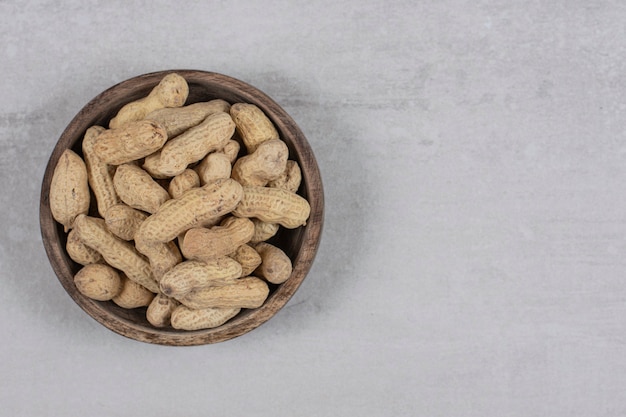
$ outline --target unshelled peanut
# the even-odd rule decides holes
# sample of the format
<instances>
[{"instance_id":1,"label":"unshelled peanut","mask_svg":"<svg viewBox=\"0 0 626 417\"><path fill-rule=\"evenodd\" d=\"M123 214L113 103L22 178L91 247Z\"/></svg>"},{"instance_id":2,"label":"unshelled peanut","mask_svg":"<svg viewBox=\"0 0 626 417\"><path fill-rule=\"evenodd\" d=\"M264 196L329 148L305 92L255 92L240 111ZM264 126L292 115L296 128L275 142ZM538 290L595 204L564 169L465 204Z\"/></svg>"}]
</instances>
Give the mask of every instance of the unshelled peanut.
<instances>
[{"instance_id":1,"label":"unshelled peanut","mask_svg":"<svg viewBox=\"0 0 626 417\"><path fill-rule=\"evenodd\" d=\"M168 326L170 323L171 316L173 312L180 304L180 302L159 292L150 303L146 311L146 317L149 323L156 327L160 328Z\"/></svg>"},{"instance_id":2,"label":"unshelled peanut","mask_svg":"<svg viewBox=\"0 0 626 417\"><path fill-rule=\"evenodd\" d=\"M218 179L229 178L231 177L232 166L229 158L225 153L215 152L206 156L195 168L199 178L202 185L212 182Z\"/></svg>"},{"instance_id":3,"label":"unshelled peanut","mask_svg":"<svg viewBox=\"0 0 626 417\"><path fill-rule=\"evenodd\" d=\"M249 185L256 186L264 186L270 181L278 178L285 171L289 152L285 143L279 139L272 139L259 144L255 151L246 156L239 158L235 163L232 170L232 177L245 186Z\"/></svg>"},{"instance_id":4,"label":"unshelled peanut","mask_svg":"<svg viewBox=\"0 0 626 417\"><path fill-rule=\"evenodd\" d=\"M71 229L67 235L66 250L71 259L79 264L84 265L99 263L104 261L99 252L84 244L77 235L75 229Z\"/></svg>"},{"instance_id":5,"label":"unshelled peanut","mask_svg":"<svg viewBox=\"0 0 626 417\"><path fill-rule=\"evenodd\" d=\"M200 179L197 173L192 169L187 169L180 174L174 177L170 182L168 186L168 192L172 198L177 198L181 196L184 192L189 190L200 186Z\"/></svg>"},{"instance_id":6,"label":"unshelled peanut","mask_svg":"<svg viewBox=\"0 0 626 417\"><path fill-rule=\"evenodd\" d=\"M165 128L169 138L173 138L187 130L199 124L211 114L221 112L229 112L230 104L224 100L218 99L205 102L200 102L180 107L158 109L148 114L145 118L151 120L158 122Z\"/></svg>"},{"instance_id":7,"label":"unshelled peanut","mask_svg":"<svg viewBox=\"0 0 626 417\"><path fill-rule=\"evenodd\" d=\"M249 276L250 277L240 278L235 280L231 283L223 285L209 286L195 290L189 292L178 300L183 304L190 308L198 309L211 307L224 308L258 308L263 304L269 294L269 288L266 282L257 277Z\"/></svg>"},{"instance_id":8,"label":"unshelled peanut","mask_svg":"<svg viewBox=\"0 0 626 417\"><path fill-rule=\"evenodd\" d=\"M122 274L122 289L116 296L112 298L112 301L119 306L128 309L148 306L156 295L143 286L130 279Z\"/></svg>"},{"instance_id":9,"label":"unshelled peanut","mask_svg":"<svg viewBox=\"0 0 626 417\"><path fill-rule=\"evenodd\" d=\"M144 119L150 113L158 109L170 107L178 107L183 106L188 97L189 89L187 82L183 77L176 73L172 73L165 76L150 92L147 96L138 100L129 103L123 106L109 124L109 128L117 128L130 122Z\"/></svg>"},{"instance_id":10,"label":"unshelled peanut","mask_svg":"<svg viewBox=\"0 0 626 417\"><path fill-rule=\"evenodd\" d=\"M151 174L162 177L172 177L181 173L191 164L201 160L209 153L223 148L231 138L235 130L235 126L230 116L225 112L210 114L203 122L167 142L160 151L145 161L144 168Z\"/></svg>"},{"instance_id":11,"label":"unshelled peanut","mask_svg":"<svg viewBox=\"0 0 626 417\"><path fill-rule=\"evenodd\" d=\"M160 185L145 171L141 168L135 165L129 163L118 166L113 179L114 186L117 194L124 203L133 208L149 213L155 213L164 202L170 199L169 193Z\"/></svg>"},{"instance_id":12,"label":"unshelled peanut","mask_svg":"<svg viewBox=\"0 0 626 417\"><path fill-rule=\"evenodd\" d=\"M214 328L222 325L235 316L240 312L241 308L215 308L193 309L187 307L183 305L179 305L173 312L171 316L171 324L173 328L181 330L197 330Z\"/></svg>"},{"instance_id":13,"label":"unshelled peanut","mask_svg":"<svg viewBox=\"0 0 626 417\"><path fill-rule=\"evenodd\" d=\"M106 130L98 136L93 146L94 152L100 160L107 164L118 165L134 161L147 156L155 152L161 148L168 138L165 130L159 123L149 120L142 120L130 123L119 128Z\"/></svg>"},{"instance_id":14,"label":"unshelled peanut","mask_svg":"<svg viewBox=\"0 0 626 417\"><path fill-rule=\"evenodd\" d=\"M128 241L133 240L135 235L141 224L147 217L145 213L122 203L111 206L107 211L104 216L106 226L113 234L122 239Z\"/></svg>"},{"instance_id":15,"label":"unshelled peanut","mask_svg":"<svg viewBox=\"0 0 626 417\"><path fill-rule=\"evenodd\" d=\"M119 203L120 201L115 191L113 183L113 175L116 167L109 165L99 158L94 149L95 144L100 134L107 130L103 127L99 126L93 126L87 129L82 142L82 151L88 174L88 182L96 201L98 213L103 217L106 212L110 207Z\"/></svg>"},{"instance_id":16,"label":"unshelled peanut","mask_svg":"<svg viewBox=\"0 0 626 417\"><path fill-rule=\"evenodd\" d=\"M179 298L193 290L203 288L207 286L223 284L240 277L242 272L242 267L238 262L231 258L227 257L222 257L211 261L203 262L189 260L180 263L174 267L164 275L160 282L160 290L164 294L171 297Z\"/></svg>"},{"instance_id":17,"label":"unshelled peanut","mask_svg":"<svg viewBox=\"0 0 626 417\"><path fill-rule=\"evenodd\" d=\"M107 228L104 220L84 215L80 215L76 218L75 227L78 238L86 245L99 252L107 263L111 266L122 271L132 280L145 287L154 293L158 293L158 285L153 276L149 263L138 253L133 245L113 235Z\"/></svg>"},{"instance_id":18,"label":"unshelled peanut","mask_svg":"<svg viewBox=\"0 0 626 417\"><path fill-rule=\"evenodd\" d=\"M219 152L225 154L228 158L231 164L231 165L235 162L238 157L240 150L241 146L240 145L236 140L232 139L226 143L226 145Z\"/></svg>"},{"instance_id":19,"label":"unshelled peanut","mask_svg":"<svg viewBox=\"0 0 626 417\"><path fill-rule=\"evenodd\" d=\"M298 163L293 160L288 160L285 169L281 175L277 178L268 182L267 186L274 188L280 188L295 193L299 189L302 179L301 170Z\"/></svg>"},{"instance_id":20,"label":"unshelled peanut","mask_svg":"<svg viewBox=\"0 0 626 417\"><path fill-rule=\"evenodd\" d=\"M236 103L231 106L230 110L230 114L237 127L237 130L249 154L254 152L260 143L273 139L279 139L279 134L275 127L271 121L260 108L253 104L245 103Z\"/></svg>"},{"instance_id":21,"label":"unshelled peanut","mask_svg":"<svg viewBox=\"0 0 626 417\"><path fill-rule=\"evenodd\" d=\"M237 250L230 254L228 256L238 262L242 266L242 271L240 277L244 277L249 275L261 264L262 260L260 255L254 248L247 244L243 244L237 248Z\"/></svg>"},{"instance_id":22,"label":"unshelled peanut","mask_svg":"<svg viewBox=\"0 0 626 417\"><path fill-rule=\"evenodd\" d=\"M275 284L280 284L286 281L291 276L292 270L292 263L290 259L283 250L266 242L262 242L255 245L254 248L261 257L262 261L260 265L254 272L255 276L263 278L269 282Z\"/></svg>"},{"instance_id":23,"label":"unshelled peanut","mask_svg":"<svg viewBox=\"0 0 626 417\"><path fill-rule=\"evenodd\" d=\"M110 266L103 264L89 264L80 269L74 277L74 282L79 292L89 298L100 301L108 301L120 294L122 290L123 286L122 280L119 273Z\"/></svg>"},{"instance_id":24,"label":"unshelled peanut","mask_svg":"<svg viewBox=\"0 0 626 417\"><path fill-rule=\"evenodd\" d=\"M144 221L137 233L137 237L143 239L144 242L167 242L173 240L183 232L205 221L222 216L232 211L237 205L241 199L243 191L241 185L232 179L225 179L210 183L202 187L193 189L183 193L180 197L166 201L158 210Z\"/></svg>"},{"instance_id":25,"label":"unshelled peanut","mask_svg":"<svg viewBox=\"0 0 626 417\"><path fill-rule=\"evenodd\" d=\"M71 150L66 149L60 157L55 167L51 181L49 196L50 207L53 218L63 226L66 233L72 228L77 216L81 214L87 214L90 206L90 195L88 183L88 178L86 166L81 157Z\"/></svg>"},{"instance_id":26,"label":"unshelled peanut","mask_svg":"<svg viewBox=\"0 0 626 417\"><path fill-rule=\"evenodd\" d=\"M251 218L255 228L254 233L250 241L252 243L264 242L276 235L281 225L274 223L265 222L255 218Z\"/></svg>"},{"instance_id":27,"label":"unshelled peanut","mask_svg":"<svg viewBox=\"0 0 626 417\"><path fill-rule=\"evenodd\" d=\"M210 228L199 227L188 230L183 239L181 250L185 258L194 260L207 261L228 255L233 252L241 245L249 242L254 232L254 225L251 220L244 218L228 217L218 226Z\"/></svg>"},{"instance_id":28,"label":"unshelled peanut","mask_svg":"<svg viewBox=\"0 0 626 417\"><path fill-rule=\"evenodd\" d=\"M243 196L240 202L232 213L236 216L240 217L257 218L265 222L279 224L285 228L292 229L305 225L310 213L310 206L307 200L299 195L282 189L276 188L252 186L247 186L243 188Z\"/></svg>"},{"instance_id":29,"label":"unshelled peanut","mask_svg":"<svg viewBox=\"0 0 626 417\"><path fill-rule=\"evenodd\" d=\"M174 241L164 242L145 241L141 235L137 234L135 238L135 246L137 250L148 258L154 279L159 282L165 273L182 261L182 256L178 247Z\"/></svg>"}]
</instances>

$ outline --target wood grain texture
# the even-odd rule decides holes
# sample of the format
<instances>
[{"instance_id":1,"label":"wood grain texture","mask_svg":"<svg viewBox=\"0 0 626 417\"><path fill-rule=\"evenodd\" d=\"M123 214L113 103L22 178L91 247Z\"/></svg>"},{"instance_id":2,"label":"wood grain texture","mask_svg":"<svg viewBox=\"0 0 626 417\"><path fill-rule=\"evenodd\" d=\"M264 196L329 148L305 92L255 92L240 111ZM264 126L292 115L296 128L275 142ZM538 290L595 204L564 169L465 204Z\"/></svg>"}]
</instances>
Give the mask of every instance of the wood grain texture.
<instances>
[{"instance_id":1,"label":"wood grain texture","mask_svg":"<svg viewBox=\"0 0 626 417\"><path fill-rule=\"evenodd\" d=\"M316 159L306 138L293 119L272 99L254 87L234 78L215 73L195 70L171 70L145 74L120 83L106 90L89 102L73 119L62 134L50 157L42 182L40 205L40 224L42 237L47 254L54 271L63 287L74 301L88 314L107 328L128 338L149 343L178 346L198 345L222 342L242 335L256 328L274 316L289 300L301 285L313 262L320 242L324 217L324 197L322 181ZM145 316L145 308L126 310L110 302L101 302L88 299L78 292L72 278L81 267L70 259L65 250L66 237L61 227L51 216L49 200L49 188L54 167L64 149L72 149L81 155L81 141L86 130L93 125L105 126L124 104L145 96L167 73L175 72L183 76L189 84L188 104L220 98L232 104L242 102L255 104L265 112L275 125L290 151L290 157L300 164L302 171L302 182L298 193L308 200L311 206L311 214L306 226L291 230L282 230L270 241L284 250L294 264L292 276L283 284L270 286L270 296L261 308L241 311L236 317L218 328L194 331L180 331L170 328L156 329L149 324Z\"/></svg>"}]
</instances>

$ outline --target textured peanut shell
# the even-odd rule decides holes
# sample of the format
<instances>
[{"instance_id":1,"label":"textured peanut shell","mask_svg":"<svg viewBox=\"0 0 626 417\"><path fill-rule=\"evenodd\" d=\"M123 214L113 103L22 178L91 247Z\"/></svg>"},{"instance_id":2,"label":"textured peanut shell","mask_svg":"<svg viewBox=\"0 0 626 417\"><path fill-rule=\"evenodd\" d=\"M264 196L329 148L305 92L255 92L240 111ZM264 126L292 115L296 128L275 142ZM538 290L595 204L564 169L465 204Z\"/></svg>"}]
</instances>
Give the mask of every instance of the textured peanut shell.
<instances>
[{"instance_id":1,"label":"textured peanut shell","mask_svg":"<svg viewBox=\"0 0 626 417\"><path fill-rule=\"evenodd\" d=\"M182 255L178 247L174 241L171 241L164 244L154 244L157 246L162 248L159 254L150 258L150 262L155 278L159 282L164 274L176 265L183 261Z\"/></svg>"},{"instance_id":2,"label":"textured peanut shell","mask_svg":"<svg viewBox=\"0 0 626 417\"><path fill-rule=\"evenodd\" d=\"M275 284L280 284L286 281L291 276L292 270L292 263L290 259L283 250L266 242L262 242L255 245L254 248L258 253L262 260L260 265L254 272L255 276L263 278L269 282Z\"/></svg>"},{"instance_id":3,"label":"textured peanut shell","mask_svg":"<svg viewBox=\"0 0 626 417\"><path fill-rule=\"evenodd\" d=\"M189 261L185 261L178 264L164 275L160 282L160 289L162 293L168 296L178 298L183 296L193 290L212 285L221 284L240 277L242 272L242 267L238 262L231 258L227 257L220 258L207 262Z\"/></svg>"},{"instance_id":4,"label":"textured peanut shell","mask_svg":"<svg viewBox=\"0 0 626 417\"><path fill-rule=\"evenodd\" d=\"M173 328L181 330L189 330L189 331L213 328L220 326L235 316L240 312L241 308L217 308L195 309L191 309L180 304L173 312L171 318L171 324Z\"/></svg>"},{"instance_id":5,"label":"textured peanut shell","mask_svg":"<svg viewBox=\"0 0 626 417\"><path fill-rule=\"evenodd\" d=\"M156 327L161 328L170 325L171 316L173 312L180 304L178 301L163 294L157 294L150 303L146 311L146 317L149 323Z\"/></svg>"},{"instance_id":6,"label":"textured peanut shell","mask_svg":"<svg viewBox=\"0 0 626 417\"><path fill-rule=\"evenodd\" d=\"M229 112L230 104L222 99L217 99L206 102L200 102L181 107L158 109L145 116L146 119L153 120L160 123L166 130L167 134L170 139L199 124L211 114L219 112Z\"/></svg>"},{"instance_id":7,"label":"textured peanut shell","mask_svg":"<svg viewBox=\"0 0 626 417\"><path fill-rule=\"evenodd\" d=\"M159 165L161 154L161 150L158 151L145 157L141 166L144 170L150 174L153 178L158 179L167 179L171 177L164 174L159 171Z\"/></svg>"},{"instance_id":8,"label":"textured peanut shell","mask_svg":"<svg viewBox=\"0 0 626 417\"><path fill-rule=\"evenodd\" d=\"M172 177L181 173L191 164L201 160L209 153L223 148L233 135L235 128L233 121L227 113L216 113L208 116L203 122L179 135L166 143L156 157L156 161L149 159L145 167L152 175Z\"/></svg>"},{"instance_id":9,"label":"textured peanut shell","mask_svg":"<svg viewBox=\"0 0 626 417\"><path fill-rule=\"evenodd\" d=\"M79 264L85 265L105 262L99 252L84 244L77 235L75 230L71 229L67 235L66 250L71 259Z\"/></svg>"},{"instance_id":10,"label":"textured peanut shell","mask_svg":"<svg viewBox=\"0 0 626 417\"><path fill-rule=\"evenodd\" d=\"M107 301L118 295L122 290L122 280L119 273L114 269L108 265L102 264L89 264L80 269L74 277L74 282L79 292L89 298L100 301Z\"/></svg>"},{"instance_id":11,"label":"textured peanut shell","mask_svg":"<svg viewBox=\"0 0 626 417\"><path fill-rule=\"evenodd\" d=\"M310 206L307 200L300 196L283 189L253 186L243 187L243 196L240 202L232 213L234 215L239 217L256 218L265 222L272 223L276 223L288 229L293 229L306 224L306 221L310 214Z\"/></svg>"},{"instance_id":12,"label":"textured peanut shell","mask_svg":"<svg viewBox=\"0 0 626 417\"><path fill-rule=\"evenodd\" d=\"M98 213L103 217L108 209L112 206L118 204L120 201L115 191L113 183L113 175L115 171L115 167L107 164L98 157L94 150L94 146L97 140L98 136L106 130L103 126L93 126L87 129L82 142L82 151L88 174L88 181L96 202Z\"/></svg>"},{"instance_id":13,"label":"textured peanut shell","mask_svg":"<svg viewBox=\"0 0 626 417\"><path fill-rule=\"evenodd\" d=\"M122 282L123 284L121 292L111 299L112 301L119 306L128 309L148 306L156 295L143 286L122 275Z\"/></svg>"},{"instance_id":14,"label":"textured peanut shell","mask_svg":"<svg viewBox=\"0 0 626 417\"><path fill-rule=\"evenodd\" d=\"M301 170L298 163L292 160L288 160L285 169L281 175L275 179L269 181L267 185L268 187L285 189L286 190L295 193L299 189L302 179Z\"/></svg>"},{"instance_id":15,"label":"textured peanut shell","mask_svg":"<svg viewBox=\"0 0 626 417\"><path fill-rule=\"evenodd\" d=\"M247 244L243 244L234 252L228 255L228 256L236 261L241 265L242 271L240 277L244 277L249 275L260 265L262 261L261 257L257 251L251 246Z\"/></svg>"},{"instance_id":16,"label":"textured peanut shell","mask_svg":"<svg viewBox=\"0 0 626 417\"><path fill-rule=\"evenodd\" d=\"M215 152L207 155L195 168L199 178L202 185L212 182L218 179L229 178L231 177L232 166L229 158L225 153Z\"/></svg>"},{"instance_id":17,"label":"textured peanut shell","mask_svg":"<svg viewBox=\"0 0 626 417\"><path fill-rule=\"evenodd\" d=\"M275 127L271 121L260 108L255 105L247 103L236 103L231 106L230 114L237 127L236 128L248 152L251 153L255 151L259 144L272 139L279 139L279 135Z\"/></svg>"},{"instance_id":18,"label":"textured peanut shell","mask_svg":"<svg viewBox=\"0 0 626 417\"><path fill-rule=\"evenodd\" d=\"M99 252L107 263L111 266L123 272L132 280L145 287L154 293L158 292L158 285L153 277L150 265L137 251L133 245L113 235L106 227L105 220L84 215L79 215L75 222L75 227L78 238L86 245Z\"/></svg>"},{"instance_id":19,"label":"textured peanut shell","mask_svg":"<svg viewBox=\"0 0 626 417\"><path fill-rule=\"evenodd\" d=\"M193 189L183 193L180 197L166 201L158 210L143 222L136 236L146 242L168 242L176 238L183 232L202 223L224 215L232 211L241 199L243 191L241 185L230 178L213 182L202 187Z\"/></svg>"},{"instance_id":20,"label":"textured peanut shell","mask_svg":"<svg viewBox=\"0 0 626 417\"><path fill-rule=\"evenodd\" d=\"M172 178L168 186L168 192L172 198L177 198L181 196L184 192L189 190L200 186L200 179L197 173L192 169L187 169L180 174Z\"/></svg>"},{"instance_id":21,"label":"textured peanut shell","mask_svg":"<svg viewBox=\"0 0 626 417\"><path fill-rule=\"evenodd\" d=\"M141 168L133 164L124 164L117 167L113 180L114 186L117 194L124 203L133 208L150 213L156 212L161 205L166 201L170 199L169 193L160 185L145 171Z\"/></svg>"},{"instance_id":22,"label":"textured peanut shell","mask_svg":"<svg viewBox=\"0 0 626 417\"><path fill-rule=\"evenodd\" d=\"M197 228L191 228L185 235L182 242L181 251L186 259L205 261L216 259L227 255L233 252L241 245L249 242L254 232L254 226L251 220L244 218L227 217L219 226L208 228L199 227Z\"/></svg>"},{"instance_id":23,"label":"textured peanut shell","mask_svg":"<svg viewBox=\"0 0 626 417\"><path fill-rule=\"evenodd\" d=\"M162 279L163 275L183 260L182 256L178 247L174 241L164 242L155 242L143 240L141 236L137 234L135 241L135 246L137 250L148 258L154 279L158 282Z\"/></svg>"},{"instance_id":24,"label":"textured peanut shell","mask_svg":"<svg viewBox=\"0 0 626 417\"><path fill-rule=\"evenodd\" d=\"M94 145L94 151L98 158L105 163L113 165L119 165L140 159L149 155L160 149L167 140L167 134L164 128L156 122L149 120L142 120L129 123L119 128L106 130L99 135Z\"/></svg>"},{"instance_id":25,"label":"textured peanut shell","mask_svg":"<svg viewBox=\"0 0 626 417\"><path fill-rule=\"evenodd\" d=\"M75 220L78 215L88 213L90 202L90 196L87 171L84 161L72 150L66 149L60 157L54 170L50 186L49 198L52 215L55 220L64 226L65 232L68 232L73 226Z\"/></svg>"},{"instance_id":26,"label":"textured peanut shell","mask_svg":"<svg viewBox=\"0 0 626 417\"><path fill-rule=\"evenodd\" d=\"M275 236L281 226L277 224L265 222L255 218L251 218L255 228L254 233L250 241L252 243L256 243L266 241Z\"/></svg>"},{"instance_id":27,"label":"textured peanut shell","mask_svg":"<svg viewBox=\"0 0 626 417\"><path fill-rule=\"evenodd\" d=\"M258 308L263 304L269 293L269 288L266 282L259 278L250 276L238 279L229 284L217 286L209 286L199 289L191 291L179 299L180 302L190 308L198 309L211 307L224 308Z\"/></svg>"},{"instance_id":28,"label":"textured peanut shell","mask_svg":"<svg viewBox=\"0 0 626 417\"><path fill-rule=\"evenodd\" d=\"M235 140L231 139L226 144L219 152L225 154L228 158L231 164L231 165L235 162L238 157L240 150L241 147L239 143Z\"/></svg>"},{"instance_id":29,"label":"textured peanut shell","mask_svg":"<svg viewBox=\"0 0 626 417\"><path fill-rule=\"evenodd\" d=\"M152 89L148 96L124 105L113 119L109 123L109 128L117 128L133 121L137 121L143 119L150 113L158 109L169 107L178 107L183 106L188 96L189 88L185 79L174 72L163 77L157 86Z\"/></svg>"},{"instance_id":30,"label":"textured peanut shell","mask_svg":"<svg viewBox=\"0 0 626 417\"><path fill-rule=\"evenodd\" d=\"M113 234L122 239L128 241L133 240L135 235L141 224L147 217L146 213L121 203L110 207L106 212L104 216L106 226Z\"/></svg>"},{"instance_id":31,"label":"textured peanut shell","mask_svg":"<svg viewBox=\"0 0 626 417\"><path fill-rule=\"evenodd\" d=\"M288 157L289 151L285 143L279 139L274 139L260 143L254 152L238 159L235 163L232 170L232 177L243 185L265 186L270 181L279 177L285 170Z\"/></svg>"}]
</instances>

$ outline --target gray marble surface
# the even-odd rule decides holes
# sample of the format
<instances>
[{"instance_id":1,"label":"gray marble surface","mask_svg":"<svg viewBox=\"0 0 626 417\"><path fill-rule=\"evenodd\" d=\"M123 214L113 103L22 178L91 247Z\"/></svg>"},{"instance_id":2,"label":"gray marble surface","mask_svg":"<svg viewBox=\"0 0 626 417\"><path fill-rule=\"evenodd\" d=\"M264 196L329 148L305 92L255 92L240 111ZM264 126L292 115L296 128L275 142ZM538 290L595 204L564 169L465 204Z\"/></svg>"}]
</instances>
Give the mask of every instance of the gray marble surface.
<instances>
[{"instance_id":1,"label":"gray marble surface","mask_svg":"<svg viewBox=\"0 0 626 417\"><path fill-rule=\"evenodd\" d=\"M168 2L164 1L24 2L0 0L0 171L1 183L0 296L0 415L15 416L247 415L257 416L626 416L626 81L626 3L619 1L273 1ZM93 97L115 83L143 73L172 68L202 69L227 74L255 85L278 101L300 125L316 154L327 194L324 236L315 264L298 293L274 319L252 332L223 344L184 348L156 346L129 340L108 330L83 313L60 287L43 250L38 221L39 192L46 162L58 137L76 112Z\"/></svg>"}]
</instances>

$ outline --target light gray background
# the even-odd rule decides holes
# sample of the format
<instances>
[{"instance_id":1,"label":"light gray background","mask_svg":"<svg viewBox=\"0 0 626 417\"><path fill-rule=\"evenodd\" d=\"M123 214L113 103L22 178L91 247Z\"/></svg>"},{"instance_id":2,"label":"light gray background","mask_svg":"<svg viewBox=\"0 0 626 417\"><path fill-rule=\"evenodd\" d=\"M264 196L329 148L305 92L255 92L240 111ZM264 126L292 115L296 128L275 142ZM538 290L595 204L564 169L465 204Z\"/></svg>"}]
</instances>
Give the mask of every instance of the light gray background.
<instances>
[{"instance_id":1,"label":"light gray background","mask_svg":"<svg viewBox=\"0 0 626 417\"><path fill-rule=\"evenodd\" d=\"M626 416L626 96L626 2L616 1L260 1L166 2L162 1L24 2L0 0L0 205L0 272L0 414L10 416L58 415L155 416ZM289 304L270 322L239 338L220 344L186 348L156 346L129 340L106 329L82 312L62 289L48 263L40 237L38 207L41 180L49 154L65 126L85 103L112 84L143 73L172 68L201 69L232 75L267 92L291 114L309 139L323 174L326 196L326 219L323 240L311 273Z\"/></svg>"}]
</instances>

